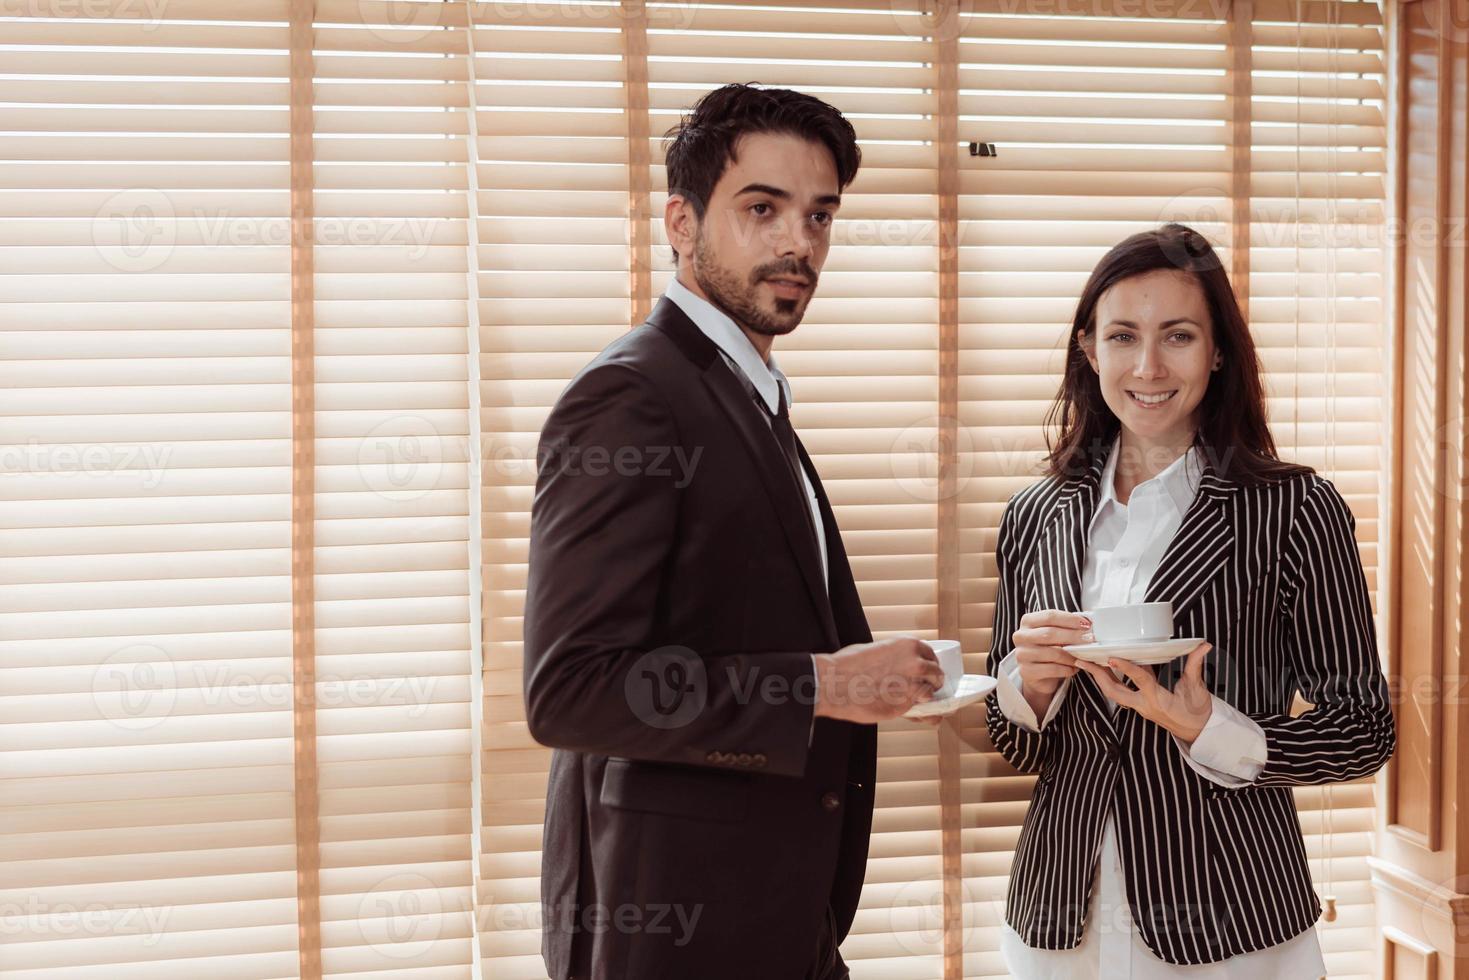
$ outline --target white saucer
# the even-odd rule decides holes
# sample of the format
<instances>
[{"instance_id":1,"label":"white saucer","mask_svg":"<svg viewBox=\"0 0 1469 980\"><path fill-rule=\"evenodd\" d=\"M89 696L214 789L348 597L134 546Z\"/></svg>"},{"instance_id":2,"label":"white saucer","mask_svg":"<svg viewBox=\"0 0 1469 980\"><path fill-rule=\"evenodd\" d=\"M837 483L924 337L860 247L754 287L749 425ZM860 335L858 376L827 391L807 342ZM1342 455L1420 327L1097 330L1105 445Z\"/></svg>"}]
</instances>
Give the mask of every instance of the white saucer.
<instances>
[{"instance_id":1,"label":"white saucer","mask_svg":"<svg viewBox=\"0 0 1469 980\"><path fill-rule=\"evenodd\" d=\"M918 718L949 714L981 699L995 689L997 682L995 678L987 675L965 674L956 685L956 692L949 697L916 704L902 716L906 718Z\"/></svg>"},{"instance_id":2,"label":"white saucer","mask_svg":"<svg viewBox=\"0 0 1469 980\"><path fill-rule=\"evenodd\" d=\"M1066 652L1079 659L1105 666L1110 657L1143 665L1155 665L1170 662L1189 652L1206 640L1202 638L1177 638L1160 641L1135 641L1070 645L1062 647Z\"/></svg>"}]
</instances>

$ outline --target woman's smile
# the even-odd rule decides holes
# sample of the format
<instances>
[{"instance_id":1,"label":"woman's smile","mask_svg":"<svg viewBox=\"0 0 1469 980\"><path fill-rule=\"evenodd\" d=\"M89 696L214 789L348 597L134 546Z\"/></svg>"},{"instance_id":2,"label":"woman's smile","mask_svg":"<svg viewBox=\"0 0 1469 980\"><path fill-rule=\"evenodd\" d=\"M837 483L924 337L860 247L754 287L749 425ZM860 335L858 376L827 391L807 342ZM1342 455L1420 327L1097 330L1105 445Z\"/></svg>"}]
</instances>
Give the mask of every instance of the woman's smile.
<instances>
[{"instance_id":1,"label":"woman's smile","mask_svg":"<svg viewBox=\"0 0 1469 980\"><path fill-rule=\"evenodd\" d=\"M1128 390L1128 394L1135 404L1147 410L1154 410L1171 400L1177 393L1177 388L1160 392L1144 392Z\"/></svg>"}]
</instances>

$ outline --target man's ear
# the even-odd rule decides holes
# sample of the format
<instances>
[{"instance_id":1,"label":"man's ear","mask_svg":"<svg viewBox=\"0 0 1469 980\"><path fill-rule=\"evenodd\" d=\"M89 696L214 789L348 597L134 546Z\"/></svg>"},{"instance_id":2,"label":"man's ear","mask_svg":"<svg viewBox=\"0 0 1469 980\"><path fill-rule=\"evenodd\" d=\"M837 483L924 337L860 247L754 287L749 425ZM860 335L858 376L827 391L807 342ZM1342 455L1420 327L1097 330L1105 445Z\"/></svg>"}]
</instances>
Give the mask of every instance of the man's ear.
<instances>
[{"instance_id":1,"label":"man's ear","mask_svg":"<svg viewBox=\"0 0 1469 980\"><path fill-rule=\"evenodd\" d=\"M694 213L692 205L684 195L675 193L666 199L664 219L666 236L670 245L682 256L692 253L694 242L698 228L698 220Z\"/></svg>"}]
</instances>

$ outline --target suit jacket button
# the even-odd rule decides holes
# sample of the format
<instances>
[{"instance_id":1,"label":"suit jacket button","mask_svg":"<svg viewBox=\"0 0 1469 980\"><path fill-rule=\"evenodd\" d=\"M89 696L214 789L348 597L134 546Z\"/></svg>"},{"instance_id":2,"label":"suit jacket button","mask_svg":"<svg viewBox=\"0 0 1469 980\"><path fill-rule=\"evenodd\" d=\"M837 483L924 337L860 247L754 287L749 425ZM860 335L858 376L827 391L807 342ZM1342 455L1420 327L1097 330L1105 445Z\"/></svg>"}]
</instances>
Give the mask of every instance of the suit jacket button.
<instances>
[{"instance_id":1,"label":"suit jacket button","mask_svg":"<svg viewBox=\"0 0 1469 980\"><path fill-rule=\"evenodd\" d=\"M834 811L839 808L841 800L836 793L828 792L821 797L821 804L827 811Z\"/></svg>"}]
</instances>

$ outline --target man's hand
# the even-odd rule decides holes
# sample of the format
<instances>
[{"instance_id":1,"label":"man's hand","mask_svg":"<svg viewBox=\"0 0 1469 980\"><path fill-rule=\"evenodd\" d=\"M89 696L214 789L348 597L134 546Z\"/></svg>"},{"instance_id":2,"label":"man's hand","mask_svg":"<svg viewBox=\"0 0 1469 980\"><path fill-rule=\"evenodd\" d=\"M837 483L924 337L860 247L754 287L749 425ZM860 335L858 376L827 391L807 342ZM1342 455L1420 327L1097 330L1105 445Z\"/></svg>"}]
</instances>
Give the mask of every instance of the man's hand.
<instances>
[{"instance_id":1,"label":"man's hand","mask_svg":"<svg viewBox=\"0 0 1469 980\"><path fill-rule=\"evenodd\" d=\"M816 716L861 723L874 723L901 716L915 704L931 700L944 682L943 672L932 649L922 641L911 637L897 637L891 639L847 646L834 653L816 655L817 687Z\"/></svg>"}]
</instances>

